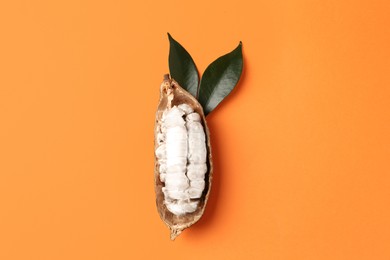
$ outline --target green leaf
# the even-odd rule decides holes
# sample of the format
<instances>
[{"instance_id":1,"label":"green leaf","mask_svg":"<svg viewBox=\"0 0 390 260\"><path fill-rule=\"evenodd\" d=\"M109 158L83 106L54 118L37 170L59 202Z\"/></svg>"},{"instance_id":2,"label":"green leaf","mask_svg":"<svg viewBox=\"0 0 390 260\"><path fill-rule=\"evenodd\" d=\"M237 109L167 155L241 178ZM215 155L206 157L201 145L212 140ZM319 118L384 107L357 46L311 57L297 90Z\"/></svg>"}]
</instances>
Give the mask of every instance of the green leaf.
<instances>
[{"instance_id":1,"label":"green leaf","mask_svg":"<svg viewBox=\"0 0 390 260\"><path fill-rule=\"evenodd\" d=\"M187 90L191 94L196 97L198 89L199 83L199 75L195 63L190 55L177 41L173 39L168 32L169 43L170 41L169 62L169 66L171 77L177 81L181 87Z\"/></svg>"},{"instance_id":2,"label":"green leaf","mask_svg":"<svg viewBox=\"0 0 390 260\"><path fill-rule=\"evenodd\" d=\"M200 103L203 107L205 115L209 114L233 89L236 85L241 75L243 66L242 47L242 43L240 42L237 48L231 52L219 58L209 65L205 71L202 77L199 89L198 99Z\"/></svg>"}]
</instances>

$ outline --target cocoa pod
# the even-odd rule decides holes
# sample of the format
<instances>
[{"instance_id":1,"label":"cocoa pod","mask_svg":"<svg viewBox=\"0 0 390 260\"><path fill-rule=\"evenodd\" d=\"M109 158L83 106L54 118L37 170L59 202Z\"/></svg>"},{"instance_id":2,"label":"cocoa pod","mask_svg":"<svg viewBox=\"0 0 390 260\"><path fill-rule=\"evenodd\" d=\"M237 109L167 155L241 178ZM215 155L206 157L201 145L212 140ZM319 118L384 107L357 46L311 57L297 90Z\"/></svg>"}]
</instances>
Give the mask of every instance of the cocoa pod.
<instances>
[{"instance_id":1,"label":"cocoa pod","mask_svg":"<svg viewBox=\"0 0 390 260\"><path fill-rule=\"evenodd\" d=\"M160 99L156 114L155 125L155 166L154 173L157 210L161 218L170 230L170 236L173 240L185 229L196 223L204 213L211 187L213 169L209 131L202 107L196 99L166 74L160 88Z\"/></svg>"}]
</instances>

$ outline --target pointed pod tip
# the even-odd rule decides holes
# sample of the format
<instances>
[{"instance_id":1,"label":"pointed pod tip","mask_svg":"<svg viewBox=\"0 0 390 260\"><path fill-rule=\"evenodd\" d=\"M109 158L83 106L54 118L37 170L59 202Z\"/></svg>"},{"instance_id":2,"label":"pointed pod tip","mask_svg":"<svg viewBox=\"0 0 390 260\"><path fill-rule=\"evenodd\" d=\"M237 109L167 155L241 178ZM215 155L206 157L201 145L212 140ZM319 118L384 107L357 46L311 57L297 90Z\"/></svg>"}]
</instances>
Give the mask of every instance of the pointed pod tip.
<instances>
[{"instance_id":1,"label":"pointed pod tip","mask_svg":"<svg viewBox=\"0 0 390 260\"><path fill-rule=\"evenodd\" d=\"M176 237L180 235L182 231L182 229L180 229L172 228L170 234L170 238L173 242L176 238Z\"/></svg>"}]
</instances>

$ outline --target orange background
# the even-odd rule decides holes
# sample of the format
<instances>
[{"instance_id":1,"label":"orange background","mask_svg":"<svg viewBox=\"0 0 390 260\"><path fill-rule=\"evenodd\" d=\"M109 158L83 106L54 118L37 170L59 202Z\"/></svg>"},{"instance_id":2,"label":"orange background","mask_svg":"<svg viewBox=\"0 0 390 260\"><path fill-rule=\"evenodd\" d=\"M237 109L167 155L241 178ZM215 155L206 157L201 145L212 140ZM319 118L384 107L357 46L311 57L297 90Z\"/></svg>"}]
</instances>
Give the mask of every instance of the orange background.
<instances>
[{"instance_id":1,"label":"orange background","mask_svg":"<svg viewBox=\"0 0 390 260\"><path fill-rule=\"evenodd\" d=\"M390 259L390 105L390 1L362 1L232 1L144 1L1 1L0 9L0 259L269 259ZM168 31L191 53L201 72L216 58L232 50L242 39L245 63L244 74L237 89L208 117L215 160L215 176L209 204L201 221L186 231L174 242L169 241L169 232L156 212L153 182L153 137L154 117L159 95L159 86L164 73L168 72Z\"/></svg>"}]
</instances>

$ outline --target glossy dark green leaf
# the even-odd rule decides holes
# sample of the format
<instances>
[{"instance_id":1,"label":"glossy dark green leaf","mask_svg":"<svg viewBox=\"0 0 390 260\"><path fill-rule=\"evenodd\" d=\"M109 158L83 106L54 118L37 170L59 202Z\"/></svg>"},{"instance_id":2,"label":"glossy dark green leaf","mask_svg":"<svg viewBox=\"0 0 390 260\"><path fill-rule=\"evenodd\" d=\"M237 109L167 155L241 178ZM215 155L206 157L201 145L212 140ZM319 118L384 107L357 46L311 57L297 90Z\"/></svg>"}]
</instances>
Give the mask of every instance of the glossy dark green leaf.
<instances>
[{"instance_id":1,"label":"glossy dark green leaf","mask_svg":"<svg viewBox=\"0 0 390 260\"><path fill-rule=\"evenodd\" d=\"M199 89L198 98L199 102L203 107L205 115L209 114L233 89L236 85L241 75L243 66L242 47L241 41L237 48L231 52L219 58L209 65L205 71L202 77Z\"/></svg>"},{"instance_id":2,"label":"glossy dark green leaf","mask_svg":"<svg viewBox=\"0 0 390 260\"><path fill-rule=\"evenodd\" d=\"M198 89L199 83L199 75L195 63L190 55L177 41L173 39L171 35L168 32L169 43L170 41L169 62L169 66L171 77L177 81L181 87L185 89L195 97L196 97Z\"/></svg>"}]
</instances>

